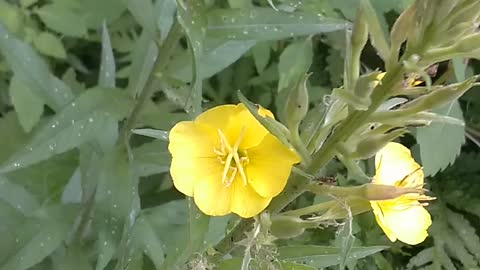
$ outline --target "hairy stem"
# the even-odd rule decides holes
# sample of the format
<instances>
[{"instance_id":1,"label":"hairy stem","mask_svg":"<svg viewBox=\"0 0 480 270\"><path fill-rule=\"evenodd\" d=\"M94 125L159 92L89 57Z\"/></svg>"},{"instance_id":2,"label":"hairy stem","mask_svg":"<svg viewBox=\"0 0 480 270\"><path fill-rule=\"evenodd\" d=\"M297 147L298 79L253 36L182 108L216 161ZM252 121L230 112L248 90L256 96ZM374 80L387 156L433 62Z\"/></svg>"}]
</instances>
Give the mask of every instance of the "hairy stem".
<instances>
[{"instance_id":1,"label":"hairy stem","mask_svg":"<svg viewBox=\"0 0 480 270\"><path fill-rule=\"evenodd\" d=\"M350 114L326 141L319 151L313 155L311 165L306 169L306 173L314 175L332 160L335 154L338 143L346 141L355 131L366 123L370 115L378 109L378 108L401 83L404 71L401 65L395 65L386 75L381 84L376 87L372 96L371 104L368 110L364 111L355 111ZM290 179L287 185L280 195L273 200L267 210L273 213L278 213L290 203L307 190L310 180L298 175L294 175ZM225 254L229 252L233 247L235 243L244 238L245 231L251 228L252 219L243 220L215 247L217 251Z\"/></svg>"}]
</instances>

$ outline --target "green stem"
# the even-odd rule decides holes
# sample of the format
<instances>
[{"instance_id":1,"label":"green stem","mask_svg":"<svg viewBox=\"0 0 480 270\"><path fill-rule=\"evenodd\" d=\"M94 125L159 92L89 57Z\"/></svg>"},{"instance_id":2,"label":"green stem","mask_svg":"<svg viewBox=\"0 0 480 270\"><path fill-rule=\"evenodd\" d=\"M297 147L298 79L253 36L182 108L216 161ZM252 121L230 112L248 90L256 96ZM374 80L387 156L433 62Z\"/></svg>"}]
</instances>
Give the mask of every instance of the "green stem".
<instances>
[{"instance_id":1,"label":"green stem","mask_svg":"<svg viewBox=\"0 0 480 270\"><path fill-rule=\"evenodd\" d=\"M389 97L392 92L398 87L403 79L403 69L401 65L396 65L391 68L391 72L387 73L381 84L376 87L372 96L372 103L367 111L356 111L352 112L326 141L320 150L314 154L311 165L306 169L306 173L314 175L321 169L334 157L337 144L346 140L360 127L364 124L370 115L375 112L385 99ZM291 178L282 193L273 199L267 210L273 213L278 213L285 207L299 196L306 191L310 180L294 174ZM235 243L244 238L245 231L251 227L252 220L243 220L214 248L218 251L224 254L228 253L233 247Z\"/></svg>"}]
</instances>

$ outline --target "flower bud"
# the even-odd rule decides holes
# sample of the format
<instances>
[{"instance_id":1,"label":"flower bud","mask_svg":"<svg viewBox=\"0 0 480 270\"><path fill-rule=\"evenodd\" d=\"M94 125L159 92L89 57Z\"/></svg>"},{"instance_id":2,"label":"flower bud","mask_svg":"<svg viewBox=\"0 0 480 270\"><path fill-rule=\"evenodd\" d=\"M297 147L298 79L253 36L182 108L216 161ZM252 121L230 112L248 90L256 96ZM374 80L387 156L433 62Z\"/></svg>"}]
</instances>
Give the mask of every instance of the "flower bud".
<instances>
[{"instance_id":1,"label":"flower bud","mask_svg":"<svg viewBox=\"0 0 480 270\"><path fill-rule=\"evenodd\" d=\"M357 97L363 100L365 100L370 106L370 96L373 90L378 84L384 76L385 73L382 73L378 71L376 72L372 72L372 73L360 76L355 86L354 92Z\"/></svg>"},{"instance_id":2,"label":"flower bud","mask_svg":"<svg viewBox=\"0 0 480 270\"><path fill-rule=\"evenodd\" d=\"M307 221L295 216L283 216L275 216L271 217L271 224L270 231L273 236L284 239L291 238L301 235L307 228L313 228L318 226L318 222Z\"/></svg>"},{"instance_id":3,"label":"flower bud","mask_svg":"<svg viewBox=\"0 0 480 270\"><path fill-rule=\"evenodd\" d=\"M305 74L299 82L296 87L294 87L290 93L286 102L286 113L285 117L287 126L291 129L297 129L300 123L306 115L308 111L309 99L308 94L308 90L306 85L308 78L311 74Z\"/></svg>"},{"instance_id":4,"label":"flower bud","mask_svg":"<svg viewBox=\"0 0 480 270\"><path fill-rule=\"evenodd\" d=\"M458 54L459 53L470 53L477 50L480 46L480 34L473 34L471 35L466 37L460 40L454 47Z\"/></svg>"},{"instance_id":5,"label":"flower bud","mask_svg":"<svg viewBox=\"0 0 480 270\"><path fill-rule=\"evenodd\" d=\"M367 159L373 156L389 142L401 136L408 131L404 129L398 129L391 132L384 134L375 134L366 136L366 138L358 143L356 150L353 154L353 158L358 159Z\"/></svg>"},{"instance_id":6,"label":"flower bud","mask_svg":"<svg viewBox=\"0 0 480 270\"><path fill-rule=\"evenodd\" d=\"M456 84L448 85L442 88L436 90L428 94L421 96L410 102L405 104L402 110L398 110L410 114L425 111L440 107L452 101L457 99L473 86L474 82L477 80L478 76L474 76L461 83Z\"/></svg>"},{"instance_id":7,"label":"flower bud","mask_svg":"<svg viewBox=\"0 0 480 270\"><path fill-rule=\"evenodd\" d=\"M416 194L423 195L425 192L425 190L421 188L409 187L398 187L390 185L374 184L365 184L365 198L371 201L374 200L387 200L394 199L402 195L409 194Z\"/></svg>"},{"instance_id":8,"label":"flower bud","mask_svg":"<svg viewBox=\"0 0 480 270\"><path fill-rule=\"evenodd\" d=\"M408 33L411 29L414 24L414 21L416 10L414 5L410 5L408 8L403 11L395 22L392 28L390 36L391 42L391 56L389 60L394 60L398 59L398 55L402 44L407 39Z\"/></svg>"}]
</instances>

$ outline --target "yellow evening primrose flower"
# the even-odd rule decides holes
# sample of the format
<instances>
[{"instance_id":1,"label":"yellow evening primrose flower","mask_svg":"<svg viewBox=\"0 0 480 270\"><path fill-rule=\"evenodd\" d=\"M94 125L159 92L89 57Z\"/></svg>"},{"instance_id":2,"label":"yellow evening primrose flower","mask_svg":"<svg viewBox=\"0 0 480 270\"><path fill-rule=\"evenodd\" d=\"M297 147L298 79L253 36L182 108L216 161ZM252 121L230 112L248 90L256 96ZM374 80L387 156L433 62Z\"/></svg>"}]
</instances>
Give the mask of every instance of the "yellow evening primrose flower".
<instances>
[{"instance_id":1,"label":"yellow evening primrose flower","mask_svg":"<svg viewBox=\"0 0 480 270\"><path fill-rule=\"evenodd\" d=\"M427 236L427 230L432 223L430 215L424 207L425 203L418 202L434 199L421 194L405 194L394 199L373 201L370 201L377 222L389 239L393 242L398 240L411 245L419 244L425 240ZM421 167L412 157L409 149L398 143L390 142L376 154L375 159L376 173L373 179L373 184L380 184L406 188L422 188L424 183L424 175Z\"/></svg>"},{"instance_id":2,"label":"yellow evening primrose flower","mask_svg":"<svg viewBox=\"0 0 480 270\"><path fill-rule=\"evenodd\" d=\"M284 145L261 125L243 104L217 106L202 113L193 121L185 121L177 123L171 130L169 136L169 150L172 156L170 172L175 186L182 193L193 198L199 209L207 215L220 216L233 212L244 218L252 217L258 214L267 207L273 197L279 194L284 188L291 171L292 165L300 161L297 154ZM273 114L268 109L260 108L259 115L273 118Z\"/></svg>"}]
</instances>

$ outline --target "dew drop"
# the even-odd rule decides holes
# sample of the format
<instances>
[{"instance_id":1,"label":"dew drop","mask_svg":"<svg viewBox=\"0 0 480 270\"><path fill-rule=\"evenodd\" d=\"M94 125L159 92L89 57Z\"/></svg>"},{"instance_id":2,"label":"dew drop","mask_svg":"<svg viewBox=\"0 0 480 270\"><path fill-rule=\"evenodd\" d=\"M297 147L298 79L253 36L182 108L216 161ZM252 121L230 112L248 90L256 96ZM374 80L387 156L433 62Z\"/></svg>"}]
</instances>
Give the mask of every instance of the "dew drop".
<instances>
[{"instance_id":1,"label":"dew drop","mask_svg":"<svg viewBox=\"0 0 480 270\"><path fill-rule=\"evenodd\" d=\"M75 101L74 103L73 101L71 104L72 107L75 107L76 105Z\"/></svg>"},{"instance_id":2,"label":"dew drop","mask_svg":"<svg viewBox=\"0 0 480 270\"><path fill-rule=\"evenodd\" d=\"M15 167L19 167L21 165L18 163L14 163L13 166Z\"/></svg>"},{"instance_id":3,"label":"dew drop","mask_svg":"<svg viewBox=\"0 0 480 270\"><path fill-rule=\"evenodd\" d=\"M88 120L90 123L94 121L93 118L89 118Z\"/></svg>"},{"instance_id":4,"label":"dew drop","mask_svg":"<svg viewBox=\"0 0 480 270\"><path fill-rule=\"evenodd\" d=\"M246 30L245 31L244 29L243 34L248 35L249 32Z\"/></svg>"},{"instance_id":5,"label":"dew drop","mask_svg":"<svg viewBox=\"0 0 480 270\"><path fill-rule=\"evenodd\" d=\"M104 241L103 245L104 243L104 246L107 246L108 242L107 244L107 241Z\"/></svg>"},{"instance_id":6,"label":"dew drop","mask_svg":"<svg viewBox=\"0 0 480 270\"><path fill-rule=\"evenodd\" d=\"M40 245L40 247L44 247L45 246L43 242L41 242Z\"/></svg>"},{"instance_id":7,"label":"dew drop","mask_svg":"<svg viewBox=\"0 0 480 270\"><path fill-rule=\"evenodd\" d=\"M117 208L118 207L117 204L113 204L113 208Z\"/></svg>"},{"instance_id":8,"label":"dew drop","mask_svg":"<svg viewBox=\"0 0 480 270\"><path fill-rule=\"evenodd\" d=\"M19 239L17 237L15 240L16 243L19 243Z\"/></svg>"}]
</instances>

